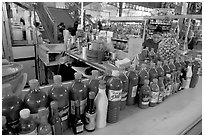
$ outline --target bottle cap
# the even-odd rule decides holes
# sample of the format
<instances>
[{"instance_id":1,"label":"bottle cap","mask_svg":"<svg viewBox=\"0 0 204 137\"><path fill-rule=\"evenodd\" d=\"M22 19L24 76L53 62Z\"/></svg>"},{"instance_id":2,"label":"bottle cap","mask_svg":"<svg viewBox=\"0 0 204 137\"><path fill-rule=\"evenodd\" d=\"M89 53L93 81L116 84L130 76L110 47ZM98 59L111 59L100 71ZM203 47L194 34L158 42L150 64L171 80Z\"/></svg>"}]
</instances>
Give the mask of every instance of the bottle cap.
<instances>
[{"instance_id":1,"label":"bottle cap","mask_svg":"<svg viewBox=\"0 0 204 137\"><path fill-rule=\"evenodd\" d=\"M63 80L62 79L61 75L54 75L53 79L54 81L54 83L59 83Z\"/></svg>"},{"instance_id":2,"label":"bottle cap","mask_svg":"<svg viewBox=\"0 0 204 137\"><path fill-rule=\"evenodd\" d=\"M6 124L7 120L6 121L6 116L2 116L2 126Z\"/></svg>"},{"instance_id":3,"label":"bottle cap","mask_svg":"<svg viewBox=\"0 0 204 137\"><path fill-rule=\"evenodd\" d=\"M40 117L46 116L48 112L46 108L44 107L42 107L38 109L38 113Z\"/></svg>"},{"instance_id":4,"label":"bottle cap","mask_svg":"<svg viewBox=\"0 0 204 137\"><path fill-rule=\"evenodd\" d=\"M94 99L95 97L95 92L91 91L90 93L89 91L89 99Z\"/></svg>"},{"instance_id":5,"label":"bottle cap","mask_svg":"<svg viewBox=\"0 0 204 137\"><path fill-rule=\"evenodd\" d=\"M77 72L75 74L74 72L75 78L76 79L81 79L82 78L82 74Z\"/></svg>"},{"instance_id":6,"label":"bottle cap","mask_svg":"<svg viewBox=\"0 0 204 137\"><path fill-rule=\"evenodd\" d=\"M30 117L30 110L28 109L24 109L20 111L20 114L21 118L25 118L23 119Z\"/></svg>"},{"instance_id":7,"label":"bottle cap","mask_svg":"<svg viewBox=\"0 0 204 137\"><path fill-rule=\"evenodd\" d=\"M94 77L98 77L99 74L98 70L92 70L92 76Z\"/></svg>"},{"instance_id":8,"label":"bottle cap","mask_svg":"<svg viewBox=\"0 0 204 137\"><path fill-rule=\"evenodd\" d=\"M39 83L37 79L32 79L29 81L29 85L31 89L36 89L38 87Z\"/></svg>"},{"instance_id":9,"label":"bottle cap","mask_svg":"<svg viewBox=\"0 0 204 137\"><path fill-rule=\"evenodd\" d=\"M119 76L119 71L117 70L113 70L112 72L112 76L117 77Z\"/></svg>"},{"instance_id":10,"label":"bottle cap","mask_svg":"<svg viewBox=\"0 0 204 137\"><path fill-rule=\"evenodd\" d=\"M58 109L58 102L56 101L52 101L50 104L51 108L54 109Z\"/></svg>"},{"instance_id":11,"label":"bottle cap","mask_svg":"<svg viewBox=\"0 0 204 137\"><path fill-rule=\"evenodd\" d=\"M11 89L11 84L10 83L6 83L2 85L2 96L4 97L13 95L12 88Z\"/></svg>"},{"instance_id":12,"label":"bottle cap","mask_svg":"<svg viewBox=\"0 0 204 137\"><path fill-rule=\"evenodd\" d=\"M102 89L106 89L106 84L104 83L107 83L103 80L100 80L99 83L99 88Z\"/></svg>"},{"instance_id":13,"label":"bottle cap","mask_svg":"<svg viewBox=\"0 0 204 137\"><path fill-rule=\"evenodd\" d=\"M80 106L80 101L78 100L75 101L75 106L78 107Z\"/></svg>"},{"instance_id":14,"label":"bottle cap","mask_svg":"<svg viewBox=\"0 0 204 137\"><path fill-rule=\"evenodd\" d=\"M158 79L154 78L153 81L155 83L159 82L158 81Z\"/></svg>"},{"instance_id":15,"label":"bottle cap","mask_svg":"<svg viewBox=\"0 0 204 137\"><path fill-rule=\"evenodd\" d=\"M149 80L147 78L146 80L145 78L144 83L148 85L149 84Z\"/></svg>"}]
</instances>

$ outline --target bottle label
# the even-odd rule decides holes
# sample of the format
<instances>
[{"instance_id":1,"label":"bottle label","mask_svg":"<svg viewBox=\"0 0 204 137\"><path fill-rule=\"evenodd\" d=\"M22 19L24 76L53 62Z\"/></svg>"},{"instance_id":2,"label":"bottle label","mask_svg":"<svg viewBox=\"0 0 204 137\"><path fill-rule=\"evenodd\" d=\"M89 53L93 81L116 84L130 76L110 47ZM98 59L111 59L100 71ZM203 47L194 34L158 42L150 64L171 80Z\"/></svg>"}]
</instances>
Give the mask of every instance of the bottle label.
<instances>
[{"instance_id":1,"label":"bottle label","mask_svg":"<svg viewBox=\"0 0 204 137\"><path fill-rule=\"evenodd\" d=\"M37 135L37 127L36 129L29 133L23 134L18 133L20 134L18 135Z\"/></svg>"},{"instance_id":2,"label":"bottle label","mask_svg":"<svg viewBox=\"0 0 204 137\"><path fill-rule=\"evenodd\" d=\"M153 103L157 103L158 101L159 92L152 92L151 97L151 98L150 102Z\"/></svg>"},{"instance_id":3,"label":"bottle label","mask_svg":"<svg viewBox=\"0 0 204 137\"><path fill-rule=\"evenodd\" d=\"M163 98L163 93L159 93L159 95L158 102L162 102Z\"/></svg>"},{"instance_id":4,"label":"bottle label","mask_svg":"<svg viewBox=\"0 0 204 137\"><path fill-rule=\"evenodd\" d=\"M131 97L135 97L137 92L137 87L139 86L133 86L132 89L132 93Z\"/></svg>"},{"instance_id":5,"label":"bottle label","mask_svg":"<svg viewBox=\"0 0 204 137\"><path fill-rule=\"evenodd\" d=\"M94 130L96 125L95 121L96 119L96 113L92 114L86 113L86 123L85 128L88 130Z\"/></svg>"},{"instance_id":6,"label":"bottle label","mask_svg":"<svg viewBox=\"0 0 204 137\"><path fill-rule=\"evenodd\" d=\"M148 105L150 100L150 97L148 95L142 94L142 100L141 104L144 105Z\"/></svg>"},{"instance_id":7,"label":"bottle label","mask_svg":"<svg viewBox=\"0 0 204 137\"><path fill-rule=\"evenodd\" d=\"M121 101L126 101L127 99L127 92L123 92L125 93L122 93L122 96Z\"/></svg>"},{"instance_id":8,"label":"bottle label","mask_svg":"<svg viewBox=\"0 0 204 137\"><path fill-rule=\"evenodd\" d=\"M61 121L63 121L67 120L67 119L69 115L69 105L66 106L61 109L59 109L59 116L61 117Z\"/></svg>"},{"instance_id":9,"label":"bottle label","mask_svg":"<svg viewBox=\"0 0 204 137\"><path fill-rule=\"evenodd\" d=\"M84 129L84 125L81 125L76 127L76 132L78 133L83 131Z\"/></svg>"},{"instance_id":10,"label":"bottle label","mask_svg":"<svg viewBox=\"0 0 204 137\"><path fill-rule=\"evenodd\" d=\"M121 98L121 101L126 101L127 99L127 97L123 98Z\"/></svg>"},{"instance_id":11,"label":"bottle label","mask_svg":"<svg viewBox=\"0 0 204 137\"><path fill-rule=\"evenodd\" d=\"M109 101L120 101L122 97L122 90L109 90L109 92L108 97Z\"/></svg>"},{"instance_id":12,"label":"bottle label","mask_svg":"<svg viewBox=\"0 0 204 137\"><path fill-rule=\"evenodd\" d=\"M87 99L83 99L85 100L80 101L80 114L83 114L87 103ZM71 114L74 115L75 115L75 101L71 100Z\"/></svg>"}]
</instances>

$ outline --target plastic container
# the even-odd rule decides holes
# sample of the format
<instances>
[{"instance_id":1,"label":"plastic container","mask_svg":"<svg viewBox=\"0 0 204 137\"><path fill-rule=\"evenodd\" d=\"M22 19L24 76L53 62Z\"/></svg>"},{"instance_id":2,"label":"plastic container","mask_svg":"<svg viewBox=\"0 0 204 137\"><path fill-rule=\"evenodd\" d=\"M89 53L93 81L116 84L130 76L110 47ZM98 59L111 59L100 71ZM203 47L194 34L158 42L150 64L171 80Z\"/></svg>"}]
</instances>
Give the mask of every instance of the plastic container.
<instances>
[{"instance_id":1,"label":"plastic container","mask_svg":"<svg viewBox=\"0 0 204 137\"><path fill-rule=\"evenodd\" d=\"M46 93L41 91L39 88L39 83L37 79L33 79L29 81L30 89L30 91L25 95L24 100L26 107L29 108L33 117L38 117L38 109L42 107L44 107L48 109L48 97Z\"/></svg>"},{"instance_id":2,"label":"plastic container","mask_svg":"<svg viewBox=\"0 0 204 137\"><path fill-rule=\"evenodd\" d=\"M138 106L143 109L145 109L149 107L149 103L151 96L151 88L149 86L149 80L145 80L144 82L145 82L143 86L141 88L139 94L139 102Z\"/></svg>"},{"instance_id":3,"label":"plastic container","mask_svg":"<svg viewBox=\"0 0 204 137\"><path fill-rule=\"evenodd\" d=\"M6 118L5 116L2 116L2 135L16 135L16 134L15 130L5 124L7 123Z\"/></svg>"},{"instance_id":4,"label":"plastic container","mask_svg":"<svg viewBox=\"0 0 204 137\"><path fill-rule=\"evenodd\" d=\"M159 93L158 104L162 102L163 102L164 98L165 100L166 94L165 87L163 83L164 78L163 77L159 77L158 84L160 91L159 89Z\"/></svg>"},{"instance_id":5,"label":"plastic container","mask_svg":"<svg viewBox=\"0 0 204 137\"><path fill-rule=\"evenodd\" d=\"M157 80L158 78L158 73L155 67L155 63L150 63L149 77L150 82L154 81L152 80L156 78Z\"/></svg>"},{"instance_id":6,"label":"plastic container","mask_svg":"<svg viewBox=\"0 0 204 137\"><path fill-rule=\"evenodd\" d=\"M147 79L149 79L149 74L146 69L146 64L142 64L141 67L141 69L139 73L139 85L143 86L142 85L144 84L144 80Z\"/></svg>"},{"instance_id":7,"label":"plastic container","mask_svg":"<svg viewBox=\"0 0 204 137\"><path fill-rule=\"evenodd\" d=\"M138 83L139 79L138 78L138 74L134 71L130 69L127 73L128 81L129 79L129 84L127 98L127 105L134 105L136 102L136 97L138 89Z\"/></svg>"},{"instance_id":8,"label":"plastic container","mask_svg":"<svg viewBox=\"0 0 204 137\"><path fill-rule=\"evenodd\" d=\"M94 91L97 96L98 91L99 81L99 77L98 79L99 75L99 72L96 70L92 70L92 76L89 82L88 87L89 92L92 91Z\"/></svg>"},{"instance_id":9,"label":"plastic container","mask_svg":"<svg viewBox=\"0 0 204 137\"><path fill-rule=\"evenodd\" d=\"M52 130L51 126L48 122L48 118L47 117L48 113L49 113L46 108L40 108L38 112L39 113L40 123L38 127L38 135L52 135Z\"/></svg>"},{"instance_id":10,"label":"plastic container","mask_svg":"<svg viewBox=\"0 0 204 137\"><path fill-rule=\"evenodd\" d=\"M52 87L48 92L49 101L51 102L52 101L56 101L58 102L58 106L59 116L60 114L63 130L64 131L68 129L68 125L69 109L69 93L67 89L68 88L65 88L62 84L61 80L61 76L60 75L56 75L52 78L54 79L54 83Z\"/></svg>"},{"instance_id":11,"label":"plastic container","mask_svg":"<svg viewBox=\"0 0 204 137\"><path fill-rule=\"evenodd\" d=\"M128 92L129 88L128 85L129 87L129 80L124 70L122 71L120 71L120 73L119 77L123 83L123 88L122 93L121 104L120 109L123 110L124 110L126 105Z\"/></svg>"},{"instance_id":12,"label":"plastic container","mask_svg":"<svg viewBox=\"0 0 204 137\"><path fill-rule=\"evenodd\" d=\"M164 77L165 73L163 68L162 63L163 62L159 61L158 60L156 68L158 75L158 77Z\"/></svg>"},{"instance_id":13,"label":"plastic container","mask_svg":"<svg viewBox=\"0 0 204 137\"><path fill-rule=\"evenodd\" d=\"M33 119L30 114L30 110L28 109L24 109L20 111L20 116L21 116L20 120L19 129L19 135L37 135L37 124Z\"/></svg>"},{"instance_id":14,"label":"plastic container","mask_svg":"<svg viewBox=\"0 0 204 137\"><path fill-rule=\"evenodd\" d=\"M108 99L109 100L108 103L107 121L109 123L114 123L118 122L119 118L120 108L120 106L122 95L123 84L119 77L119 71L115 70L113 70L112 73L112 78L109 79L107 83Z\"/></svg>"},{"instance_id":15,"label":"plastic container","mask_svg":"<svg viewBox=\"0 0 204 137\"><path fill-rule=\"evenodd\" d=\"M2 87L2 92L5 93L4 97L2 99L2 115L6 116L8 126L12 127L13 129L17 129L19 122L20 115L19 114L20 111L23 107L23 102L20 97L15 96L12 91L11 86L10 84L3 84Z\"/></svg>"},{"instance_id":16,"label":"plastic container","mask_svg":"<svg viewBox=\"0 0 204 137\"><path fill-rule=\"evenodd\" d=\"M50 121L52 128L52 134L55 135L62 135L63 131L61 121L61 119L59 115L58 108L58 102L56 101L52 101L50 104L51 110L51 114Z\"/></svg>"},{"instance_id":17,"label":"plastic container","mask_svg":"<svg viewBox=\"0 0 204 137\"><path fill-rule=\"evenodd\" d=\"M149 105L151 107L153 107L157 105L159 96L159 92L158 79L153 79L153 81L154 82L150 83L151 93L151 97Z\"/></svg>"},{"instance_id":18,"label":"plastic container","mask_svg":"<svg viewBox=\"0 0 204 137\"><path fill-rule=\"evenodd\" d=\"M107 112L108 106L108 99L106 93L106 87L105 82L106 81L102 80L98 82L100 83L99 86L99 91L96 97L95 98L96 114L96 128L102 128L106 127Z\"/></svg>"},{"instance_id":19,"label":"plastic container","mask_svg":"<svg viewBox=\"0 0 204 137\"><path fill-rule=\"evenodd\" d=\"M87 102L87 98L88 92L87 86L81 81L82 75L80 73L76 72L75 75L75 79L70 88L70 104L71 110L70 117L71 123L73 122L73 118L75 115L75 103L76 105L75 101L78 100L80 101L80 114L82 115L83 121L84 119L84 113Z\"/></svg>"}]
</instances>

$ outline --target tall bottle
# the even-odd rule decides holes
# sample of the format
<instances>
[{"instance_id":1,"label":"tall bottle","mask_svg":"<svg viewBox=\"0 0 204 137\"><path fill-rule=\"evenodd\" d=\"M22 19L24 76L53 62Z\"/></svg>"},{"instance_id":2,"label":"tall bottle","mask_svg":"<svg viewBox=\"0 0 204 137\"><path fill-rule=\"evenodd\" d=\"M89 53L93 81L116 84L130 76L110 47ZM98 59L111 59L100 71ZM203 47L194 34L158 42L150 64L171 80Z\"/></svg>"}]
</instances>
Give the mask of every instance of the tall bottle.
<instances>
[{"instance_id":1,"label":"tall bottle","mask_svg":"<svg viewBox=\"0 0 204 137\"><path fill-rule=\"evenodd\" d=\"M52 130L51 126L48 122L48 117L47 116L49 112L48 112L46 108L42 107L44 108L40 108L38 112L39 113L40 123L38 127L38 135L52 135Z\"/></svg>"},{"instance_id":2,"label":"tall bottle","mask_svg":"<svg viewBox=\"0 0 204 137\"><path fill-rule=\"evenodd\" d=\"M16 135L16 134L15 130L5 124L7 123L6 118L5 116L2 116L2 135Z\"/></svg>"},{"instance_id":3,"label":"tall bottle","mask_svg":"<svg viewBox=\"0 0 204 137\"><path fill-rule=\"evenodd\" d=\"M91 132L93 132L95 130L96 126L96 108L94 104L95 94L97 94L93 91L90 91L89 93L89 97L87 103L85 114L85 120L86 118L85 127L86 131Z\"/></svg>"},{"instance_id":4,"label":"tall bottle","mask_svg":"<svg viewBox=\"0 0 204 137\"><path fill-rule=\"evenodd\" d=\"M158 73L156 69L155 68L155 63L150 63L149 77L150 82L154 81L152 80L156 78L157 80L158 78Z\"/></svg>"},{"instance_id":5,"label":"tall bottle","mask_svg":"<svg viewBox=\"0 0 204 137\"><path fill-rule=\"evenodd\" d=\"M120 106L122 96L122 92L123 84L119 77L119 71L115 70L113 70L112 73L112 78L109 79L107 83L108 98L109 102L108 100L108 105L107 122L110 123L115 123L119 120Z\"/></svg>"},{"instance_id":6,"label":"tall bottle","mask_svg":"<svg viewBox=\"0 0 204 137\"><path fill-rule=\"evenodd\" d=\"M163 68L162 63L163 62L159 61L158 60L156 68L158 75L158 77L164 77L165 73Z\"/></svg>"},{"instance_id":7,"label":"tall bottle","mask_svg":"<svg viewBox=\"0 0 204 137\"><path fill-rule=\"evenodd\" d=\"M81 81L82 75L80 73L76 72L75 75L75 79L73 83L70 88L70 104L71 110L70 119L72 124L75 114L75 103L76 105L75 101L78 100L80 101L80 114L82 115L83 121L84 119L84 112L87 102L87 94L88 96L87 86Z\"/></svg>"},{"instance_id":8,"label":"tall bottle","mask_svg":"<svg viewBox=\"0 0 204 137\"><path fill-rule=\"evenodd\" d=\"M2 92L3 96L2 101L2 115L6 116L8 126L12 127L13 129L17 129L19 122L20 117L19 113L20 111L23 107L23 102L20 97L15 96L12 91L11 88L11 84L3 84L2 87Z\"/></svg>"},{"instance_id":9,"label":"tall bottle","mask_svg":"<svg viewBox=\"0 0 204 137\"><path fill-rule=\"evenodd\" d=\"M190 62L188 65L186 77L187 77L185 88L186 89L188 89L190 85L192 74L192 64Z\"/></svg>"},{"instance_id":10,"label":"tall bottle","mask_svg":"<svg viewBox=\"0 0 204 137\"><path fill-rule=\"evenodd\" d=\"M99 76L99 72L96 70L92 70L92 76L89 82L88 87L89 91L94 91L97 96L98 90L99 82L99 78L98 78Z\"/></svg>"},{"instance_id":11,"label":"tall bottle","mask_svg":"<svg viewBox=\"0 0 204 137\"><path fill-rule=\"evenodd\" d=\"M84 129L84 125L83 121L81 117L80 110L80 102L81 101L77 100L75 102L75 114L76 112L74 120L72 127L74 134L78 134L82 133Z\"/></svg>"},{"instance_id":12,"label":"tall bottle","mask_svg":"<svg viewBox=\"0 0 204 137\"><path fill-rule=\"evenodd\" d=\"M48 97L46 93L41 91L39 87L39 83L37 79L33 79L29 81L30 89L30 91L25 95L24 100L26 107L29 108L34 117L37 117L38 113L38 109L42 107L44 107L48 109Z\"/></svg>"},{"instance_id":13,"label":"tall bottle","mask_svg":"<svg viewBox=\"0 0 204 137\"><path fill-rule=\"evenodd\" d=\"M33 119L30 114L30 110L28 109L24 109L20 111L20 115L21 119L20 117L19 131L19 135L37 135L37 124Z\"/></svg>"},{"instance_id":14,"label":"tall bottle","mask_svg":"<svg viewBox=\"0 0 204 137\"><path fill-rule=\"evenodd\" d=\"M58 102L56 101L52 101L50 104L51 110L51 114L50 121L52 128L52 134L55 135L62 135L63 131L62 126L61 117L59 116L58 107Z\"/></svg>"},{"instance_id":15,"label":"tall bottle","mask_svg":"<svg viewBox=\"0 0 204 137\"><path fill-rule=\"evenodd\" d=\"M52 78L54 79L54 83L52 87L48 92L49 101L51 102L52 101L56 101L58 102L58 106L59 116L60 114L63 130L64 131L68 129L68 125L69 109L69 93L67 89L68 88L65 88L62 84L61 80L61 76L60 75L56 75Z\"/></svg>"},{"instance_id":16,"label":"tall bottle","mask_svg":"<svg viewBox=\"0 0 204 137\"><path fill-rule=\"evenodd\" d=\"M194 60L192 67L192 76L189 88L195 88L196 84L197 85L199 77L199 70L201 66L201 65L198 60Z\"/></svg>"},{"instance_id":17,"label":"tall bottle","mask_svg":"<svg viewBox=\"0 0 204 137\"><path fill-rule=\"evenodd\" d=\"M127 105L134 105L136 102L136 98L138 87L138 75L134 70L133 72L133 68L129 68L131 69L127 72L128 82L129 84L127 96ZM124 85L123 86L124 88Z\"/></svg>"},{"instance_id":18,"label":"tall bottle","mask_svg":"<svg viewBox=\"0 0 204 137\"><path fill-rule=\"evenodd\" d=\"M166 96L165 87L163 83L164 77L159 77L158 85L160 90L159 91L158 103L164 102L162 101L164 100Z\"/></svg>"},{"instance_id":19,"label":"tall bottle","mask_svg":"<svg viewBox=\"0 0 204 137\"><path fill-rule=\"evenodd\" d=\"M106 125L107 114L108 104L108 99L106 93L106 87L105 82L104 80L100 80L99 83L100 83L99 86L99 91L95 98L96 114L96 128L104 128Z\"/></svg>"},{"instance_id":20,"label":"tall bottle","mask_svg":"<svg viewBox=\"0 0 204 137\"><path fill-rule=\"evenodd\" d=\"M177 72L176 73L176 92L179 91L180 91L181 83L181 79L180 81L182 67L180 61L180 59L178 58L176 58L175 64Z\"/></svg>"},{"instance_id":21,"label":"tall bottle","mask_svg":"<svg viewBox=\"0 0 204 137\"><path fill-rule=\"evenodd\" d=\"M151 61L154 61L155 57L155 55L154 48L151 48L151 51L149 53L149 57Z\"/></svg>"},{"instance_id":22,"label":"tall bottle","mask_svg":"<svg viewBox=\"0 0 204 137\"><path fill-rule=\"evenodd\" d=\"M151 91L151 97L149 106L152 107L156 106L158 102L159 94L159 88L158 83L158 79L153 79L153 81L150 85Z\"/></svg>"},{"instance_id":23,"label":"tall bottle","mask_svg":"<svg viewBox=\"0 0 204 137\"><path fill-rule=\"evenodd\" d=\"M120 71L120 73L119 77L123 83L123 88L122 93L121 104L120 109L123 110L124 110L126 105L128 92L129 88L128 85L129 87L129 81L127 76L125 70L121 70L123 71Z\"/></svg>"},{"instance_id":24,"label":"tall bottle","mask_svg":"<svg viewBox=\"0 0 204 137\"><path fill-rule=\"evenodd\" d=\"M151 88L149 86L149 80L146 79L144 82L144 84L141 88L139 94L139 105L138 106L143 109L145 109L149 107L149 104L151 96Z\"/></svg>"}]
</instances>

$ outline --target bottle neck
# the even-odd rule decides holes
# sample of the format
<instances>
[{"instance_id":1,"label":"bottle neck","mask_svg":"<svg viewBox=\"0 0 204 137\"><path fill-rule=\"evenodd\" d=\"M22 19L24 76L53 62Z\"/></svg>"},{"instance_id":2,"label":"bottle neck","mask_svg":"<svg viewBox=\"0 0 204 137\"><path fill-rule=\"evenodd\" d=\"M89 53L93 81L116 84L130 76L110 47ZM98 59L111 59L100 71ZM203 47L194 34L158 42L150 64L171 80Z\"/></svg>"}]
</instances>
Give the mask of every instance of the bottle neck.
<instances>
[{"instance_id":1,"label":"bottle neck","mask_svg":"<svg viewBox=\"0 0 204 137\"><path fill-rule=\"evenodd\" d=\"M92 110L94 106L94 99L89 99L87 103L88 110Z\"/></svg>"},{"instance_id":2,"label":"bottle neck","mask_svg":"<svg viewBox=\"0 0 204 137\"><path fill-rule=\"evenodd\" d=\"M76 118L80 118L80 107L76 106L75 108Z\"/></svg>"}]
</instances>

